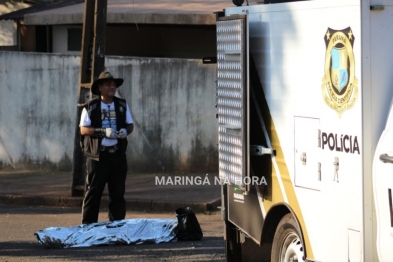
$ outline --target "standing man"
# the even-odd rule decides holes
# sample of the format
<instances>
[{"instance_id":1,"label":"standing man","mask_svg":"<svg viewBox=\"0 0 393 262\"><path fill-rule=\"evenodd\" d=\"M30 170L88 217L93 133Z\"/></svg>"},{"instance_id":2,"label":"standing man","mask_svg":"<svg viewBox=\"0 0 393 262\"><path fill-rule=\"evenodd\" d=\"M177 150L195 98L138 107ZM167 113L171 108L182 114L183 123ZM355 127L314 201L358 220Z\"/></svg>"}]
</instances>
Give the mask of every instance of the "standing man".
<instances>
[{"instance_id":1,"label":"standing man","mask_svg":"<svg viewBox=\"0 0 393 262\"><path fill-rule=\"evenodd\" d=\"M125 191L125 182L128 168L125 154L128 142L126 136L133 132L133 122L129 107L125 100L115 97L116 89L123 84L124 79L118 78L114 78L107 70L100 74L98 79L93 84L91 90L97 97L85 103L81 116L80 126L82 151L87 158L86 168L87 172L85 193L82 210L82 223L85 224L97 222L102 194L106 184L108 184L109 200L109 208L108 217L110 221L125 219L126 205L124 197Z\"/></svg>"}]
</instances>

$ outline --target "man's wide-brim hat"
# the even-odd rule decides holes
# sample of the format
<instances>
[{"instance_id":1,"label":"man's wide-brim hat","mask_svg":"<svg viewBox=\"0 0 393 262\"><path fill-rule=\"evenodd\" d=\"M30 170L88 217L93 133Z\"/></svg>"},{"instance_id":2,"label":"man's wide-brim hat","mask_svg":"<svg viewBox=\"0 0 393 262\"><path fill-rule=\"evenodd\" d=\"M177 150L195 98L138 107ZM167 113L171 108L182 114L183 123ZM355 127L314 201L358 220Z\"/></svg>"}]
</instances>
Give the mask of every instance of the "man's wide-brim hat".
<instances>
[{"instance_id":1,"label":"man's wide-brim hat","mask_svg":"<svg viewBox=\"0 0 393 262\"><path fill-rule=\"evenodd\" d=\"M105 71L100 74L98 79L93 82L91 89L93 94L98 95L100 95L100 90L99 92L98 86L102 83L108 80L112 80L115 81L116 85L117 88L123 84L124 80L120 78L114 78L109 71Z\"/></svg>"}]
</instances>

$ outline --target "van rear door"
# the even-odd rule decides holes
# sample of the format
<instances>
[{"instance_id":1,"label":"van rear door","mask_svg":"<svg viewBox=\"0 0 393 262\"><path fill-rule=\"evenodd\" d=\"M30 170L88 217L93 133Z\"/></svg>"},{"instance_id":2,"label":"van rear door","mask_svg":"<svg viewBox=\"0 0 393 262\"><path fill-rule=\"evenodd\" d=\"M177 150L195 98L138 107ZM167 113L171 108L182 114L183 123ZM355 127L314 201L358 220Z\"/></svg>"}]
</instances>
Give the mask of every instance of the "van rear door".
<instances>
[{"instance_id":1,"label":"van rear door","mask_svg":"<svg viewBox=\"0 0 393 262\"><path fill-rule=\"evenodd\" d=\"M373 179L374 201L376 210L377 232L377 249L379 260L384 262L393 261L393 191L393 114L393 99L392 102L387 122L384 130L379 140L375 153L373 163Z\"/></svg>"}]
</instances>

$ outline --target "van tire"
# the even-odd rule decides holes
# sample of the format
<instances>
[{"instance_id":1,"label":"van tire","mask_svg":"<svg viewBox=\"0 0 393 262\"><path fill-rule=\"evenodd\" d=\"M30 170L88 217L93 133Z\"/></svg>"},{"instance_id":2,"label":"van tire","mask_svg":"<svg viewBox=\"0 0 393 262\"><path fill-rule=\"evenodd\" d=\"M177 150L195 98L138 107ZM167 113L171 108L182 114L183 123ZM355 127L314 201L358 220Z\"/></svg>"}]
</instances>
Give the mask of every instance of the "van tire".
<instances>
[{"instance_id":1,"label":"van tire","mask_svg":"<svg viewBox=\"0 0 393 262\"><path fill-rule=\"evenodd\" d=\"M272 246L271 261L280 262L285 262L294 261L301 262L305 261L305 257L304 246L301 236L302 236L300 228L296 220L294 219L293 214L289 213L284 216L280 221L276 229L274 237Z\"/></svg>"}]
</instances>

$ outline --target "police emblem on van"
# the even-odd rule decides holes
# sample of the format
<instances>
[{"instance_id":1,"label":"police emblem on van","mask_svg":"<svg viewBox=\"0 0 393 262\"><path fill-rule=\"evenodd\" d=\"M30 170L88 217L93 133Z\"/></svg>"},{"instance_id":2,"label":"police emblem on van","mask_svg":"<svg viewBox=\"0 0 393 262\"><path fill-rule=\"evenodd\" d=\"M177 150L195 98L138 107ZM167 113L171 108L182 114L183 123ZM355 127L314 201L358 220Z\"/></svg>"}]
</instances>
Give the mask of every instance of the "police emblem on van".
<instances>
[{"instance_id":1,"label":"police emblem on van","mask_svg":"<svg viewBox=\"0 0 393 262\"><path fill-rule=\"evenodd\" d=\"M358 97L358 80L355 76L355 65L353 47L355 38L350 27L342 30L336 30L329 28L327 30L324 37L326 46L325 65L324 69L325 73L322 80L322 92L325 103L331 108L336 111L340 118L344 112L354 106Z\"/></svg>"}]
</instances>

